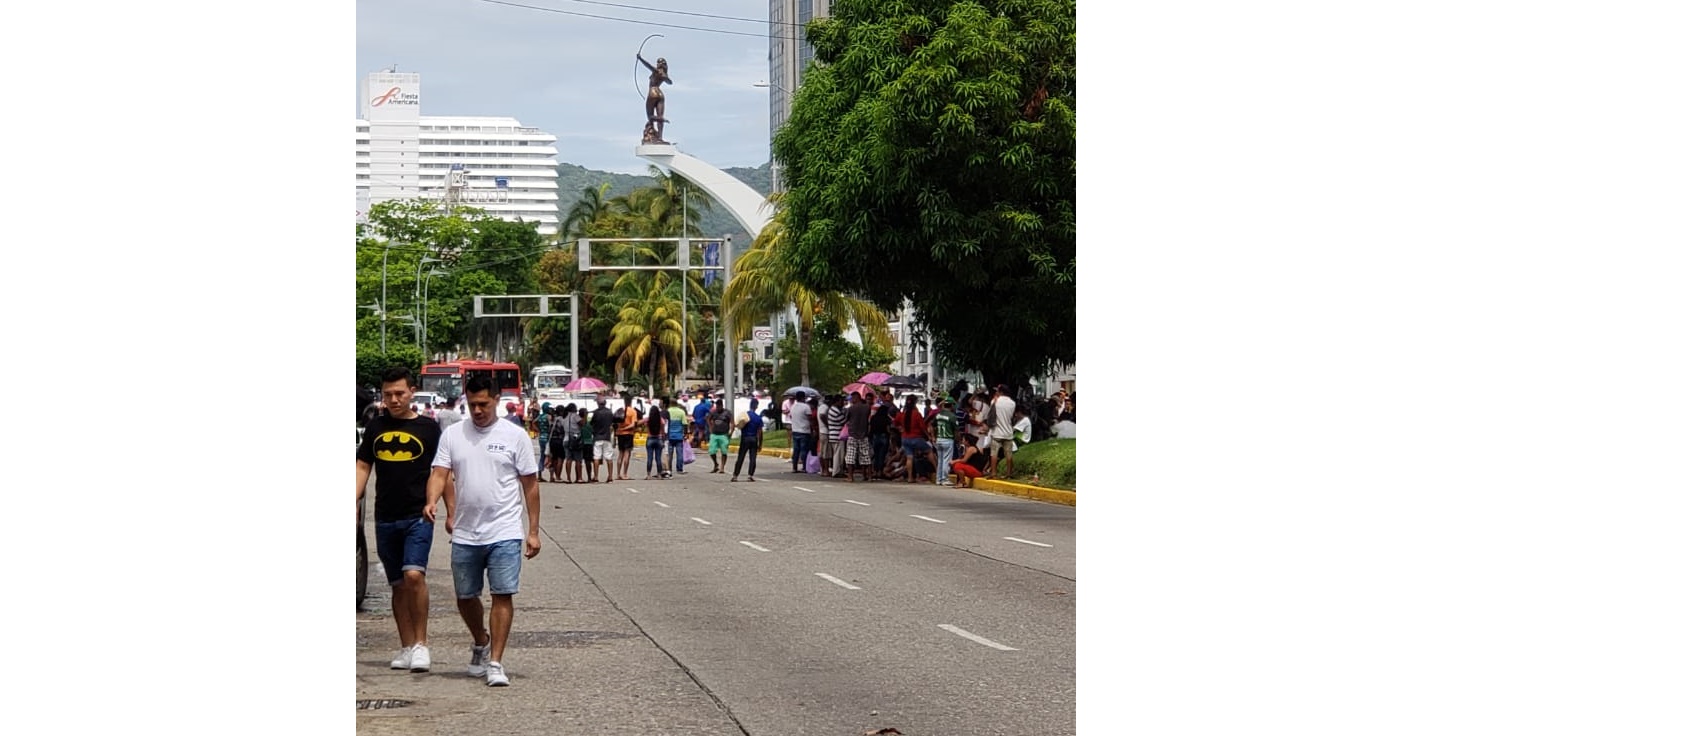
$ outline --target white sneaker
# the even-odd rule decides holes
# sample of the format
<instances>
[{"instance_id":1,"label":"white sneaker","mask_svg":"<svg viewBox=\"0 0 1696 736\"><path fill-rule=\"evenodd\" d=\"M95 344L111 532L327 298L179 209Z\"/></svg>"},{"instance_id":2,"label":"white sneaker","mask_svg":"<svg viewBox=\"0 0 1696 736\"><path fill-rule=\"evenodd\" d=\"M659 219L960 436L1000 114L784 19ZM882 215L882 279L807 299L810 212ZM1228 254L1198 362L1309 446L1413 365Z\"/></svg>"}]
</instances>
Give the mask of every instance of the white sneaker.
<instances>
[{"instance_id":1,"label":"white sneaker","mask_svg":"<svg viewBox=\"0 0 1696 736\"><path fill-rule=\"evenodd\" d=\"M390 669L405 670L411 667L413 647L406 647L401 649L394 659L390 662Z\"/></svg>"},{"instance_id":2,"label":"white sneaker","mask_svg":"<svg viewBox=\"0 0 1696 736\"><path fill-rule=\"evenodd\" d=\"M421 644L413 646L410 662L410 670L416 673L429 671L431 662L428 646Z\"/></svg>"},{"instance_id":3,"label":"white sneaker","mask_svg":"<svg viewBox=\"0 0 1696 736\"><path fill-rule=\"evenodd\" d=\"M493 687L503 687L509 685L509 681L505 673L503 665L498 662L489 662L487 666L487 685Z\"/></svg>"},{"instance_id":4,"label":"white sneaker","mask_svg":"<svg viewBox=\"0 0 1696 736\"><path fill-rule=\"evenodd\" d=\"M472 677L482 677L486 674L491 655L490 645L473 645L471 660L468 670L468 675Z\"/></svg>"}]
</instances>

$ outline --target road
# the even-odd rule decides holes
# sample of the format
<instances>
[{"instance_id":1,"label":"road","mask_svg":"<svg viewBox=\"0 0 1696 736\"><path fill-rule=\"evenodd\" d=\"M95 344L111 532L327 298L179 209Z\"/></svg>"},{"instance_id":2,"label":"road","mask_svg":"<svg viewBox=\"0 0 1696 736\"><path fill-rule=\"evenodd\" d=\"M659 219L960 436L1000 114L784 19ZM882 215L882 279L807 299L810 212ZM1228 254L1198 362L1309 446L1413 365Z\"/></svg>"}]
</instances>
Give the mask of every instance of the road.
<instances>
[{"instance_id":1,"label":"road","mask_svg":"<svg viewBox=\"0 0 1696 736\"><path fill-rule=\"evenodd\" d=\"M731 483L698 464L671 480L586 485L542 484L544 552L525 566L507 665L514 687L491 690L463 673L469 639L453 608L447 539L439 527L430 568L434 672L419 675L386 669L396 643L380 569L372 571L375 593L359 623L358 699L411 699L407 707L360 711L360 733L465 733L471 726L507 733L846 735L893 727L907 736L1075 734L1075 508L973 491L903 483L861 484L788 473L788 461L764 458L760 483Z\"/></svg>"}]
</instances>

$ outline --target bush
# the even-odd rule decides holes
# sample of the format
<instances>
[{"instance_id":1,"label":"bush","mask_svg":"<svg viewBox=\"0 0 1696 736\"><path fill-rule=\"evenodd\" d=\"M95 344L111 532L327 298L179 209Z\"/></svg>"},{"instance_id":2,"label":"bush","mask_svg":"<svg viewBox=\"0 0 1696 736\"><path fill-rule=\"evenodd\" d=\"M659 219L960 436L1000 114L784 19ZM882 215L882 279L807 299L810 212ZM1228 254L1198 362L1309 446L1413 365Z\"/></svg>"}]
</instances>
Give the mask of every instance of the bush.
<instances>
[{"instance_id":1,"label":"bush","mask_svg":"<svg viewBox=\"0 0 1696 736\"><path fill-rule=\"evenodd\" d=\"M1019 448L1014 457L1016 476L1007 480L1045 487L1076 491L1076 474L1075 439L1063 439L1055 438L1029 444ZM1032 481L1033 474L1041 479Z\"/></svg>"}]
</instances>

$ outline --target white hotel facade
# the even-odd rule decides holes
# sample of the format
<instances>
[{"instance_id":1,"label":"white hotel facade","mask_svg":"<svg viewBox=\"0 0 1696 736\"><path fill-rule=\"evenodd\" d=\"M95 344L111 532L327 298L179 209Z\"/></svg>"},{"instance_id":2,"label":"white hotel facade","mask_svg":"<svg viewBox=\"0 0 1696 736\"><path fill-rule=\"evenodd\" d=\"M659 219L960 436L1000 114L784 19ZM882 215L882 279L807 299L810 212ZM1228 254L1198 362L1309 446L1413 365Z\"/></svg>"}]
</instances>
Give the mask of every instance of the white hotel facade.
<instances>
[{"instance_id":1,"label":"white hotel facade","mask_svg":"<svg viewBox=\"0 0 1696 736\"><path fill-rule=\"evenodd\" d=\"M361 222L372 203L421 197L437 201L451 197L465 205L477 207L500 219L539 223L538 231L548 236L558 232L557 137L508 117L421 116L420 112L420 74L379 72L368 75L362 86L362 117L356 121L356 211Z\"/></svg>"}]
</instances>

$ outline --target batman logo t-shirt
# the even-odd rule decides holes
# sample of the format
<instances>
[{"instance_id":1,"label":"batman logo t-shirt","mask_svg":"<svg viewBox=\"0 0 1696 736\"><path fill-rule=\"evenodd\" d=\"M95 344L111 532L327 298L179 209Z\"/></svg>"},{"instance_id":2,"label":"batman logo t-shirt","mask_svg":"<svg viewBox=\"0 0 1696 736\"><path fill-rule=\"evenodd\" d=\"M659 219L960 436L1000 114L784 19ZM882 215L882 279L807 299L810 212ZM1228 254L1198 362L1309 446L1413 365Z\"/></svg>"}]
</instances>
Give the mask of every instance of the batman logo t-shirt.
<instances>
[{"instance_id":1,"label":"batman logo t-shirt","mask_svg":"<svg viewBox=\"0 0 1696 736\"><path fill-rule=\"evenodd\" d=\"M374 511L376 521L396 521L420 516L427 497L427 484L442 431L437 420L420 415L406 420L392 418L385 415L374 419L367 425L358 452L358 459L371 465L376 478L376 496Z\"/></svg>"}]
</instances>

